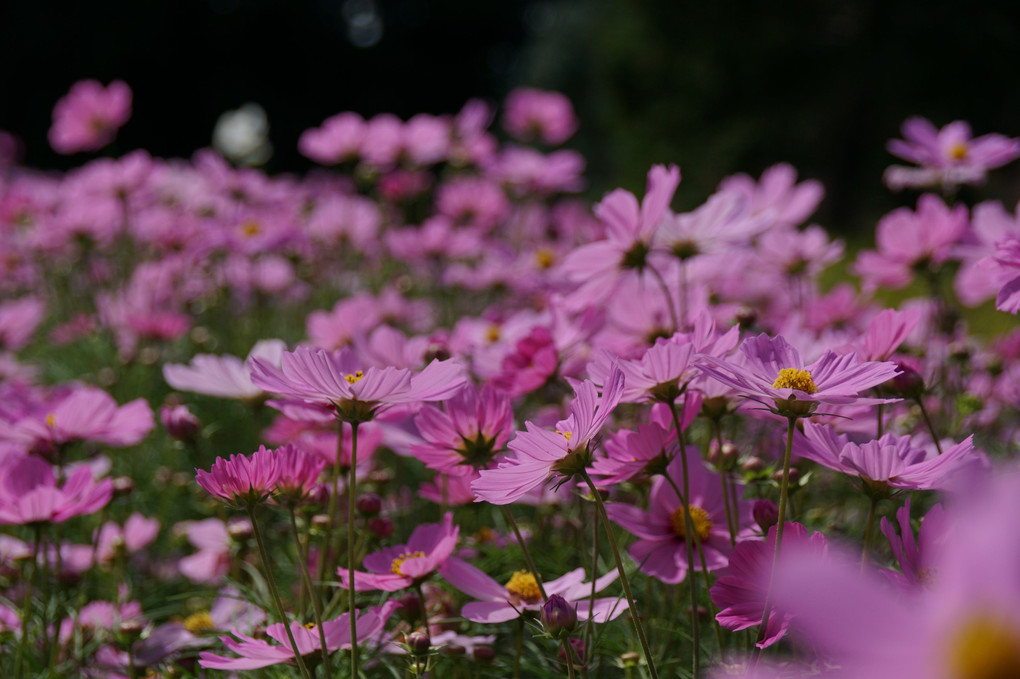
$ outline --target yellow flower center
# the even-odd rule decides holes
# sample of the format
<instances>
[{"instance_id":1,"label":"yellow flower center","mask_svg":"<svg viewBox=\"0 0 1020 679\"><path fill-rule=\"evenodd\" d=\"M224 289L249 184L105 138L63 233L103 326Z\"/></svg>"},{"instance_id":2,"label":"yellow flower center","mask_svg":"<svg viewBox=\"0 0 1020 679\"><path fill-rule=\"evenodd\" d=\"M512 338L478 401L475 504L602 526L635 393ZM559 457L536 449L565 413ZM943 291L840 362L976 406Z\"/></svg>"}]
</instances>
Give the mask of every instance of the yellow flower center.
<instances>
[{"instance_id":1,"label":"yellow flower center","mask_svg":"<svg viewBox=\"0 0 1020 679\"><path fill-rule=\"evenodd\" d=\"M707 540L710 534L713 524L709 514L703 508L693 505L689 505L688 508L690 514L691 522L698 537L701 542ZM681 538L686 539L686 514L683 507L679 507L671 514L670 519L674 533Z\"/></svg>"},{"instance_id":2,"label":"yellow flower center","mask_svg":"<svg viewBox=\"0 0 1020 679\"><path fill-rule=\"evenodd\" d=\"M391 572L396 575L403 575L401 568L402 564L408 559L421 558L426 556L424 552L419 550L412 552L405 552L394 558L391 564Z\"/></svg>"},{"instance_id":3,"label":"yellow flower center","mask_svg":"<svg viewBox=\"0 0 1020 679\"><path fill-rule=\"evenodd\" d=\"M555 252L549 248L545 247L539 247L534 254L536 265L541 269L548 269L552 267L556 260Z\"/></svg>"},{"instance_id":4,"label":"yellow flower center","mask_svg":"<svg viewBox=\"0 0 1020 679\"><path fill-rule=\"evenodd\" d=\"M255 220L250 220L243 223L240 228L242 235L246 238L250 238L257 235L262 231L260 226Z\"/></svg>"},{"instance_id":5,"label":"yellow flower center","mask_svg":"<svg viewBox=\"0 0 1020 679\"><path fill-rule=\"evenodd\" d=\"M55 425L55 413L49 413L45 418L46 424L52 429Z\"/></svg>"},{"instance_id":6,"label":"yellow flower center","mask_svg":"<svg viewBox=\"0 0 1020 679\"><path fill-rule=\"evenodd\" d=\"M305 629L310 631L315 629L315 627L316 627L314 622L308 622L303 625Z\"/></svg>"},{"instance_id":7,"label":"yellow flower center","mask_svg":"<svg viewBox=\"0 0 1020 679\"><path fill-rule=\"evenodd\" d=\"M568 431L566 432L558 430L555 430L555 433L559 434L562 436L569 442L571 438L572 434L573 433Z\"/></svg>"},{"instance_id":8,"label":"yellow flower center","mask_svg":"<svg viewBox=\"0 0 1020 679\"><path fill-rule=\"evenodd\" d=\"M191 633L196 635L216 629L216 625L211 618L209 611L202 611L189 616L184 620L183 624L186 630Z\"/></svg>"},{"instance_id":9,"label":"yellow flower center","mask_svg":"<svg viewBox=\"0 0 1020 679\"><path fill-rule=\"evenodd\" d=\"M803 369L785 368L780 370L777 378L773 383L773 388L789 388L801 391L810 394L816 393L818 389L811 376L810 372Z\"/></svg>"},{"instance_id":10,"label":"yellow flower center","mask_svg":"<svg viewBox=\"0 0 1020 679\"><path fill-rule=\"evenodd\" d=\"M475 535L475 541L480 544L483 544L495 541L496 537L496 534L490 527L484 526L479 528Z\"/></svg>"},{"instance_id":11,"label":"yellow flower center","mask_svg":"<svg viewBox=\"0 0 1020 679\"><path fill-rule=\"evenodd\" d=\"M364 375L363 371L359 370L354 373L355 374L346 375L345 378L349 383L349 384L353 384L357 382L362 379Z\"/></svg>"},{"instance_id":12,"label":"yellow flower center","mask_svg":"<svg viewBox=\"0 0 1020 679\"><path fill-rule=\"evenodd\" d=\"M1020 677L1020 632L1014 625L999 618L979 615L968 620L955 634L948 644L947 668L949 677L953 679L1008 679Z\"/></svg>"},{"instance_id":13,"label":"yellow flower center","mask_svg":"<svg viewBox=\"0 0 1020 679\"><path fill-rule=\"evenodd\" d=\"M493 324L488 326L486 333L486 339L491 343L495 343L500 339L501 335L501 331L498 325Z\"/></svg>"},{"instance_id":14,"label":"yellow flower center","mask_svg":"<svg viewBox=\"0 0 1020 679\"><path fill-rule=\"evenodd\" d=\"M959 142L949 147L949 157L953 160L963 160L968 154L968 148L966 144L961 142Z\"/></svg>"},{"instance_id":15,"label":"yellow flower center","mask_svg":"<svg viewBox=\"0 0 1020 679\"><path fill-rule=\"evenodd\" d=\"M536 603L541 600L541 591L535 578L529 571L525 570L515 571L505 586L511 596L527 603Z\"/></svg>"}]
</instances>

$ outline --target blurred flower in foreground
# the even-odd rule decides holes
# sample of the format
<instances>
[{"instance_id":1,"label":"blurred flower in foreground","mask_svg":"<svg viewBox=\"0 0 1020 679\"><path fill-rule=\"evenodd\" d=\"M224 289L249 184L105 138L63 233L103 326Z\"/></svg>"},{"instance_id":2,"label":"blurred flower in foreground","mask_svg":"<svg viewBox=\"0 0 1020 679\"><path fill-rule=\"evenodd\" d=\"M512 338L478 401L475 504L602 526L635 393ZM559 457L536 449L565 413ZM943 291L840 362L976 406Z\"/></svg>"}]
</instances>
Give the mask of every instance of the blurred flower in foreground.
<instances>
[{"instance_id":1,"label":"blurred flower in foreground","mask_svg":"<svg viewBox=\"0 0 1020 679\"><path fill-rule=\"evenodd\" d=\"M225 112L218 118L213 133L213 147L229 160L240 165L257 166L265 164L273 154L273 147L268 138L269 126L267 114L261 106L255 103L246 103L238 109Z\"/></svg>"},{"instance_id":2,"label":"blurred flower in foreground","mask_svg":"<svg viewBox=\"0 0 1020 679\"><path fill-rule=\"evenodd\" d=\"M59 153L67 155L82 151L94 151L102 148L113 141L119 128L125 124L131 115L132 94L130 89L123 81L115 81L105 88L96 80L83 80L74 84L67 95L58 101L53 111L53 122L48 135L50 145Z\"/></svg>"}]
</instances>

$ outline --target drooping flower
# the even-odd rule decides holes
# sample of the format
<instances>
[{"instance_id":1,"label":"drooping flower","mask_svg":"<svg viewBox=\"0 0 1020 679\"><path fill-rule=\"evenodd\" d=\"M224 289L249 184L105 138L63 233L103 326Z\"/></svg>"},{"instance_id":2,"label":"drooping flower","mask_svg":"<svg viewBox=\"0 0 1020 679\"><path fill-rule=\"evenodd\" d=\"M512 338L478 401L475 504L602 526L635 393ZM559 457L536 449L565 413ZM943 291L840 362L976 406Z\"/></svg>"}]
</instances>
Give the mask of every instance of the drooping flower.
<instances>
[{"instance_id":1,"label":"drooping flower","mask_svg":"<svg viewBox=\"0 0 1020 679\"><path fill-rule=\"evenodd\" d=\"M123 81L114 81L107 87L94 80L83 80L74 84L66 95L58 101L53 111L53 123L49 131L49 141L54 150L61 154L70 154L80 151L96 151L112 142L118 129L130 119L132 92Z\"/></svg>"},{"instance_id":2,"label":"drooping flower","mask_svg":"<svg viewBox=\"0 0 1020 679\"><path fill-rule=\"evenodd\" d=\"M740 394L761 402L771 411L785 417L803 417L814 412L819 404L836 405L885 403L889 400L860 397L860 393L895 376L898 372L896 364L889 362L860 362L855 353L839 355L829 349L817 361L805 366L798 351L792 347L780 335L772 339L765 333L745 340L739 347L745 361L740 364L709 356L702 356L698 366L708 375L736 390Z\"/></svg>"},{"instance_id":3,"label":"drooping flower","mask_svg":"<svg viewBox=\"0 0 1020 679\"><path fill-rule=\"evenodd\" d=\"M730 630L737 631L760 625L763 617L767 591L763 586L772 567L774 557L777 527L769 528L767 540L743 540L735 546L723 575L716 580L710 591L711 600L721 611L715 616L721 626ZM783 550L799 546L824 556L827 550L827 541L821 532L810 533L805 527L797 523L787 523L783 535ZM768 647L781 639L789 626L790 618L772 606L765 633L757 644L761 648Z\"/></svg>"},{"instance_id":4,"label":"drooping flower","mask_svg":"<svg viewBox=\"0 0 1020 679\"><path fill-rule=\"evenodd\" d=\"M593 382L586 380L580 383L572 382L575 393L567 419L558 422L554 432L541 428L530 421L526 422L526 431L518 433L508 446L514 453L494 469L481 470L478 478L471 484L478 500L500 505L510 504L544 483L552 475L557 475L565 482L590 465L592 453L588 444L602 429L620 400L624 385L624 375L615 367L608 377L601 396Z\"/></svg>"},{"instance_id":5,"label":"drooping flower","mask_svg":"<svg viewBox=\"0 0 1020 679\"><path fill-rule=\"evenodd\" d=\"M462 366L453 360L433 361L417 374L407 369L367 367L361 370L361 363L350 349L332 352L313 347L299 346L292 352L284 352L279 369L256 357L251 362L251 377L254 384L268 391L297 398L310 403L332 407L340 419L352 422L362 422L372 419L379 411L395 405L440 400L451 397L466 382Z\"/></svg>"},{"instance_id":6,"label":"drooping flower","mask_svg":"<svg viewBox=\"0 0 1020 679\"><path fill-rule=\"evenodd\" d=\"M718 477L698 462L690 464L688 470L689 495L687 508L683 508L674 485L678 488L682 481L682 462L678 455L665 471L669 478L659 476L653 481L648 511L623 503L608 504L606 510L610 519L635 535L638 539L628 550L632 558L640 565L638 570L669 584L675 584L684 580L689 569L685 551L686 529L686 516L688 512L703 550L708 570L717 570L725 566L731 549L730 532L727 525L726 504ZM750 504L738 501L737 506L731 509L736 519L737 535L748 534L752 523ZM688 458L696 460L700 457L692 446L688 452Z\"/></svg>"},{"instance_id":7,"label":"drooping flower","mask_svg":"<svg viewBox=\"0 0 1020 679\"><path fill-rule=\"evenodd\" d=\"M372 590L396 591L409 587L441 569L453 551L459 535L459 527L453 525L452 513L446 512L442 524L421 524L413 531L406 544L393 546L368 555L362 561L369 572L358 571L354 572L354 589L358 591ZM349 588L349 575L346 567L337 571L341 587Z\"/></svg>"},{"instance_id":8,"label":"drooping flower","mask_svg":"<svg viewBox=\"0 0 1020 679\"><path fill-rule=\"evenodd\" d=\"M479 600L465 604L461 611L462 616L474 622L485 623L501 623L520 617L524 611L540 612L543 604L539 588L532 574L525 570L515 572L504 586L473 565L454 557L448 560L441 573L450 584L461 591ZM591 597L593 582L584 582L585 574L584 568L578 568L560 577L543 583L544 589L549 596L558 595L568 602L575 604L578 622L590 619L598 624L615 619L629 607L626 599L619 597L596 598L592 609ZM596 579L593 591L600 592L617 579L618 573L615 569Z\"/></svg>"},{"instance_id":9,"label":"drooping flower","mask_svg":"<svg viewBox=\"0 0 1020 679\"><path fill-rule=\"evenodd\" d=\"M293 661L296 655L290 644L284 623L276 623L266 627L266 635L278 644L271 644L268 640L254 638L239 631L232 632L234 638L226 636L220 637L221 642L239 657L228 657L205 651L199 655L199 666L210 669L239 670L255 669ZM356 643L362 643L380 632L397 604L393 602L388 602L382 606L369 609L355 618ZM326 650L330 653L343 648L351 648L350 618L347 612L334 619L322 623L326 641ZM301 656L308 656L319 653L322 647L319 632L313 624L310 628L295 621L290 623L290 630Z\"/></svg>"}]
</instances>

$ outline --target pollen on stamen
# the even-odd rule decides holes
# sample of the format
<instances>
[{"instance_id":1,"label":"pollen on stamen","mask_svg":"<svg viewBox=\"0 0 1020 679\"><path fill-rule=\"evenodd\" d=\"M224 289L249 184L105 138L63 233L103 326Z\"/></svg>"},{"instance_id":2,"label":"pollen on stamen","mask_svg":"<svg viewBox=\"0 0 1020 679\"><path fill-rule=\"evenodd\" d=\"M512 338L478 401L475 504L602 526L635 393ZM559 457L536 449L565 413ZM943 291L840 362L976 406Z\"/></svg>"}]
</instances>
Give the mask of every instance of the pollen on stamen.
<instances>
[{"instance_id":1,"label":"pollen on stamen","mask_svg":"<svg viewBox=\"0 0 1020 679\"><path fill-rule=\"evenodd\" d=\"M508 592L514 597L527 603L535 603L541 600L541 591L535 578L528 570L520 570L515 572L505 586Z\"/></svg>"},{"instance_id":2,"label":"pollen on stamen","mask_svg":"<svg viewBox=\"0 0 1020 679\"><path fill-rule=\"evenodd\" d=\"M953 160L962 160L968 156L968 149L967 145L961 142L957 143L952 145L949 149L949 157Z\"/></svg>"},{"instance_id":3,"label":"pollen on stamen","mask_svg":"<svg viewBox=\"0 0 1020 679\"><path fill-rule=\"evenodd\" d=\"M184 628L189 632L196 635L216 629L216 625L212 619L209 611L202 611L188 616L183 623Z\"/></svg>"},{"instance_id":4,"label":"pollen on stamen","mask_svg":"<svg viewBox=\"0 0 1020 679\"><path fill-rule=\"evenodd\" d=\"M812 378L811 373L805 369L787 368L779 370L779 375L772 385L775 389L788 388L798 390L810 394L816 393L818 389Z\"/></svg>"},{"instance_id":5,"label":"pollen on stamen","mask_svg":"<svg viewBox=\"0 0 1020 679\"><path fill-rule=\"evenodd\" d=\"M350 384L354 384L360 380L364 377L363 371L359 370L354 373L355 374L346 375L345 378Z\"/></svg>"},{"instance_id":6,"label":"pollen on stamen","mask_svg":"<svg viewBox=\"0 0 1020 679\"><path fill-rule=\"evenodd\" d=\"M49 413L45 418L46 424L52 429L55 425L55 413Z\"/></svg>"},{"instance_id":7,"label":"pollen on stamen","mask_svg":"<svg viewBox=\"0 0 1020 679\"><path fill-rule=\"evenodd\" d=\"M401 568L402 564L409 559L422 558L426 556L424 552L417 550L412 552L405 552L394 558L391 564L391 572L396 575L403 575Z\"/></svg>"},{"instance_id":8,"label":"pollen on stamen","mask_svg":"<svg viewBox=\"0 0 1020 679\"><path fill-rule=\"evenodd\" d=\"M703 542L709 538L713 524L710 516L708 512L702 508L694 505L689 505L688 510L690 515L692 526L700 541ZM679 507L671 514L670 519L674 534L683 539L686 539L686 514L683 507Z\"/></svg>"},{"instance_id":9,"label":"pollen on stamen","mask_svg":"<svg viewBox=\"0 0 1020 679\"><path fill-rule=\"evenodd\" d=\"M569 442L571 438L572 434L572 432L566 431L555 430L555 433L559 434L562 436Z\"/></svg>"}]
</instances>

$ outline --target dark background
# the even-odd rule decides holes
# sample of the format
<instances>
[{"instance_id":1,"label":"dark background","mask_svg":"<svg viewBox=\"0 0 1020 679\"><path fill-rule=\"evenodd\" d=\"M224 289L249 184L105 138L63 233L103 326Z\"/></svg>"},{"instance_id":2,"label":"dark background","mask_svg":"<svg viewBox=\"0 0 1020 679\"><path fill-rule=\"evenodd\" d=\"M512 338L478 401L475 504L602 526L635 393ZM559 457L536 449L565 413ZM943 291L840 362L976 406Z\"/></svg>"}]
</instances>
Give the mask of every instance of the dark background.
<instances>
[{"instance_id":1,"label":"dark background","mask_svg":"<svg viewBox=\"0 0 1020 679\"><path fill-rule=\"evenodd\" d=\"M742 170L756 175L773 162L791 161L803 176L823 180L828 193L817 220L842 233L869 232L876 218L892 206L912 203L914 195L890 195L881 184L881 171L894 160L883 148L908 115L924 115L940 126L957 118L971 121L975 132L1020 135L1020 2L961 3L944 0L873 0L766 2L651 0L640 1L348 0L126 0L86 3L45 0L0 1L0 127L23 138L30 167L67 169L91 156L58 157L45 142L52 106L78 78L124 79L134 91L134 116L119 134L115 153L142 147L161 157L186 156L208 143L218 115L251 100L267 109L275 152L267 170L305 172L311 165L295 151L298 134L340 110L353 110L367 116L388 110L406 119L417 112L453 113L472 96L498 102L512 87L523 84L564 91L575 102L582 127L570 144L588 157L592 199L618 185L642 191L645 173L652 162L677 162L685 174L676 205L689 208L703 201L724 175ZM993 173L992 182L969 197L997 196L1012 206L1020 195L1018 163Z\"/></svg>"}]
</instances>

